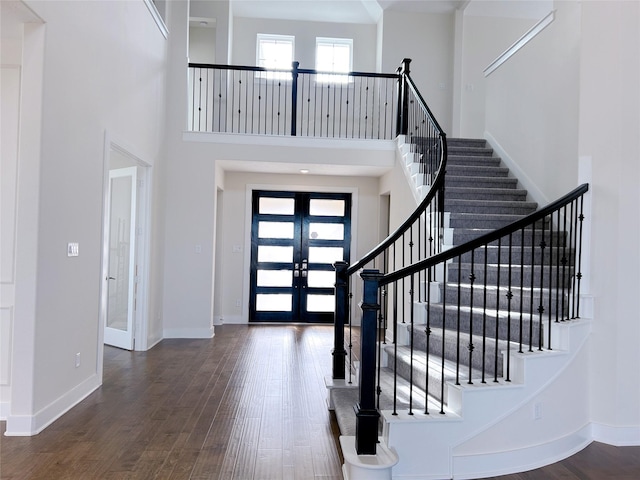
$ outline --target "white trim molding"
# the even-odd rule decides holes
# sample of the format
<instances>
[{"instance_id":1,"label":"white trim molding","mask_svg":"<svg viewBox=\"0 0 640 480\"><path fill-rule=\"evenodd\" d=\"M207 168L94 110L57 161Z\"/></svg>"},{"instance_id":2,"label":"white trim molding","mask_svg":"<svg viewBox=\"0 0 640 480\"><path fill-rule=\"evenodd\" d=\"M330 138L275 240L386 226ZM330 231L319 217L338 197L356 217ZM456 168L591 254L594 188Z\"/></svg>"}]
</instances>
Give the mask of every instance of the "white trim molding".
<instances>
[{"instance_id":1,"label":"white trim molding","mask_svg":"<svg viewBox=\"0 0 640 480\"><path fill-rule=\"evenodd\" d=\"M553 10L543 18L507 49L485 68L484 72L484 76L487 77L497 69L519 50L540 33L550 24L555 20L555 10Z\"/></svg>"}]
</instances>

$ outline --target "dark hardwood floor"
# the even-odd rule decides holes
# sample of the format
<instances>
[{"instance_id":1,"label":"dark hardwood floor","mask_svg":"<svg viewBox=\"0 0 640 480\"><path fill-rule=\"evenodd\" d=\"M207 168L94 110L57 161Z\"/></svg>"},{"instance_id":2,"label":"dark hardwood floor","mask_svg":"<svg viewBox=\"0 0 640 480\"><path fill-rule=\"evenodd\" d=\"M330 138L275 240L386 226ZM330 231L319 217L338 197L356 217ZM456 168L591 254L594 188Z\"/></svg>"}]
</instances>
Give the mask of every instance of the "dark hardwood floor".
<instances>
[{"instance_id":1,"label":"dark hardwood floor","mask_svg":"<svg viewBox=\"0 0 640 480\"><path fill-rule=\"evenodd\" d=\"M332 331L328 326L225 326L217 328L213 340L165 340L147 352L129 352L105 346L104 383L101 388L36 437L1 437L0 475L2 479L311 479L342 479L341 463L336 442L337 428L327 407L323 376L331 373Z\"/></svg>"},{"instance_id":2,"label":"dark hardwood floor","mask_svg":"<svg viewBox=\"0 0 640 480\"><path fill-rule=\"evenodd\" d=\"M225 325L216 329L216 336L210 340L166 340L147 352L129 352L105 346L104 385L36 437L0 437L0 479L238 479L243 480L342 479L337 427L333 416L327 409L323 377L330 374L333 333L330 326ZM617 448L595 443L568 460L537 470L498 478L505 480L563 479L567 480L640 479L640 447ZM6 424L1 422L1 434Z\"/></svg>"}]
</instances>

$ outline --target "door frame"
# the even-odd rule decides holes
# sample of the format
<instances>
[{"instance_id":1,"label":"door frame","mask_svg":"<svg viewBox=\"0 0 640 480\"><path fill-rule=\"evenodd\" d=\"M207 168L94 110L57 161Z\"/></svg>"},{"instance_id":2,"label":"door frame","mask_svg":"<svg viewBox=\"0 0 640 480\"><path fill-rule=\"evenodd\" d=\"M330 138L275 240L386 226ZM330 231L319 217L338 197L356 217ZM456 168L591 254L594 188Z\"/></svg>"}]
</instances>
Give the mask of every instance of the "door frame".
<instances>
[{"instance_id":1,"label":"door frame","mask_svg":"<svg viewBox=\"0 0 640 480\"><path fill-rule=\"evenodd\" d=\"M358 225L359 189L356 187L338 187L315 185L283 184L246 184L245 195L245 225L243 254L243 263L246 267L243 270L241 317L249 324L250 278L251 252L252 201L253 190L274 191L279 191L331 193L351 193L351 235L350 258L348 261L350 264L353 258L359 258L359 253L357 249L358 241ZM352 311L356 307L352 304Z\"/></svg>"},{"instance_id":2,"label":"door frame","mask_svg":"<svg viewBox=\"0 0 640 480\"><path fill-rule=\"evenodd\" d=\"M130 230L128 235L131 247L129 251L127 274L128 281L127 290L127 329L111 328L106 321L105 326L104 341L110 345L126 349L133 350L135 344L137 277L136 272L137 248L138 244L136 231L138 224L137 218L138 208L138 167L133 165L128 167L112 168L108 171L110 183L108 201L109 208L107 213L110 219L108 235L110 243L113 236L113 210L114 198L113 179L130 177L132 181L130 188L131 196L128 208L131 214L129 224ZM114 272L111 267L107 273L108 280L119 281L120 272ZM110 297L110 290L116 287L115 283L107 281L108 289L108 297ZM112 248L110 248L109 261L110 267L112 263ZM107 307L107 322L110 312ZM130 343L132 347L121 346Z\"/></svg>"},{"instance_id":3,"label":"door frame","mask_svg":"<svg viewBox=\"0 0 640 480\"><path fill-rule=\"evenodd\" d=\"M137 296L137 307L135 311L134 320L135 341L134 346L134 351L146 351L148 347L148 320L150 241L149 229L151 210L151 201L152 169L150 164L142 159L127 143L109 131L105 131L103 157L103 188L102 229L101 236L102 242L100 280L100 296L98 338L98 373L101 378L103 370L104 330L106 322L108 299L108 285L109 257L109 244L107 234L109 230L109 207L108 203L109 185L109 172L112 162L112 152L116 152L127 159L131 166L138 166L138 182L141 187L138 192L137 219L136 231L137 237L136 254L136 263L138 267L137 283L138 287Z\"/></svg>"}]
</instances>

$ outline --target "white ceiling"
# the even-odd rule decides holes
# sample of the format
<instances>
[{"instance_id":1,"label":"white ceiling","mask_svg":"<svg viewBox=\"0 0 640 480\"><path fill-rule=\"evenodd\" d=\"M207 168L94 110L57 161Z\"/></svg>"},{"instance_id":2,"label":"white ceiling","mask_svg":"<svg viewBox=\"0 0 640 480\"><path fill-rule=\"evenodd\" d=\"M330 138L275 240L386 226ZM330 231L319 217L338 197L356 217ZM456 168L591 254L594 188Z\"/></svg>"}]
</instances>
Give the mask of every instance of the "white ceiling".
<instances>
[{"instance_id":1,"label":"white ceiling","mask_svg":"<svg viewBox=\"0 0 640 480\"><path fill-rule=\"evenodd\" d=\"M377 23L383 11L388 9L409 12L434 13L444 13L451 12L467 3L467 0L231 0L234 16L260 18L316 21L338 23Z\"/></svg>"},{"instance_id":2,"label":"white ceiling","mask_svg":"<svg viewBox=\"0 0 640 480\"><path fill-rule=\"evenodd\" d=\"M541 19L553 8L553 0L231 0L234 16L244 17L339 23L377 23L385 10L414 13L451 13L457 10L464 10L465 15Z\"/></svg>"},{"instance_id":3,"label":"white ceiling","mask_svg":"<svg viewBox=\"0 0 640 480\"><path fill-rule=\"evenodd\" d=\"M34 22L41 23L41 19L22 2L18 0L0 0L0 33L2 39L21 39L22 35L22 24Z\"/></svg>"}]
</instances>

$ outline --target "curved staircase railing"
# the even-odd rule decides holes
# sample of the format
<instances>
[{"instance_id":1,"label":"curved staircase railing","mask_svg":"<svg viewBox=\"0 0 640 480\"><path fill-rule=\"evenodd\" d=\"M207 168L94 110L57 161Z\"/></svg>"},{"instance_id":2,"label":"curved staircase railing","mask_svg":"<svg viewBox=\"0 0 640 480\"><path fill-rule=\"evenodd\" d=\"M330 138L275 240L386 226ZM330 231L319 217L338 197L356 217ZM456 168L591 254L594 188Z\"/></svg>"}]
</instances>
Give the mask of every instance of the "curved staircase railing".
<instances>
[{"instance_id":1,"label":"curved staircase railing","mask_svg":"<svg viewBox=\"0 0 640 480\"><path fill-rule=\"evenodd\" d=\"M401 225L376 247L351 266L344 262L336 262L336 280L333 364L333 379L346 379L345 364L349 363L349 383L352 375L351 365L352 341L350 337L348 345L349 351L345 350L344 326L348 324L350 307L350 279L355 273L368 266L390 273L403 269L442 251L444 226L444 183L447 160L447 147L446 134L440 126L409 76L410 59L405 59L398 71L399 77L397 131L404 136L409 153L418 165L421 183L429 188L423 199L411 215ZM357 415L361 421L358 427L362 437L374 438L373 442L369 441L357 445L358 454L374 454L377 436L378 414L375 403L373 383L366 385L372 379L360 377L361 392ZM373 313L375 319L373 330L363 330L362 335L370 335L370 342L361 341L362 349L360 354L361 372L368 367L374 368L375 360L380 354L376 349L377 328L386 329L386 316ZM384 288L380 293L386 311L388 294ZM344 361L348 354L349 362ZM398 292L393 292L394 299Z\"/></svg>"},{"instance_id":2,"label":"curved staircase railing","mask_svg":"<svg viewBox=\"0 0 640 480\"><path fill-rule=\"evenodd\" d=\"M579 318L584 197L589 185L583 184L557 201L517 221L465 243L385 274L375 269L363 270L364 292L362 305L360 390L368 388L370 392L360 394L360 399L375 396L375 408L356 418L356 447L374 454L378 435L377 422L380 409L391 409L396 416L401 408L411 415L418 409L428 415L433 408L443 415L447 401L446 384L509 382L512 354L553 349L553 324ZM392 292L391 299L385 299L385 292Z\"/></svg>"}]
</instances>

